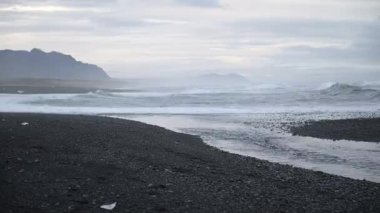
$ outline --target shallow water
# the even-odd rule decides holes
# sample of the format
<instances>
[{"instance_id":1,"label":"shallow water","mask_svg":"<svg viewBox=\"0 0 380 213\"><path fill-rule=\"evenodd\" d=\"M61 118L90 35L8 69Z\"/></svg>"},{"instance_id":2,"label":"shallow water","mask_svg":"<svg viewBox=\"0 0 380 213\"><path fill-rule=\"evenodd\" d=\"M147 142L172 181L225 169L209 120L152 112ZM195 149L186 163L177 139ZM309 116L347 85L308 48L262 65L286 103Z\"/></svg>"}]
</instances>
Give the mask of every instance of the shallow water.
<instances>
[{"instance_id":1,"label":"shallow water","mask_svg":"<svg viewBox=\"0 0 380 213\"><path fill-rule=\"evenodd\" d=\"M335 141L308 137L293 136L286 131L285 126L292 122L305 120L305 115L288 115L285 117L292 117L291 121L284 122L283 115L275 114L247 114L245 115L172 115L113 115L113 117L130 119L164 127L172 130L195 135L200 135L205 142L210 145L231 153L254 157L274 162L293 165L299 167L315 170L357 179L364 179L376 182L380 182L380 143L350 141L344 140ZM336 115L335 118L351 117L355 117L353 113L349 115ZM319 118L325 118L327 115L320 114Z\"/></svg>"}]
</instances>

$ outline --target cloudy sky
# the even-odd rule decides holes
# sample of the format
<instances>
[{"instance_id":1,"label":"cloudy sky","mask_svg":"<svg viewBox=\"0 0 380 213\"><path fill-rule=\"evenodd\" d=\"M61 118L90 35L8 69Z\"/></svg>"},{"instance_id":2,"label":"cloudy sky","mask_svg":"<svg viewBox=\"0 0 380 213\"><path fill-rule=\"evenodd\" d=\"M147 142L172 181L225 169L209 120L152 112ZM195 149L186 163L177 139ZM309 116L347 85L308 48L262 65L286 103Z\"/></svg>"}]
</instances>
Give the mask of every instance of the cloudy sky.
<instances>
[{"instance_id":1,"label":"cloudy sky","mask_svg":"<svg viewBox=\"0 0 380 213\"><path fill-rule=\"evenodd\" d=\"M0 49L31 49L36 47L46 51L59 51L72 55L79 60L100 65L113 77L140 77L153 76L192 75L202 73L239 73L259 81L329 81L380 80L380 0L375 0L0 0Z\"/></svg>"}]
</instances>

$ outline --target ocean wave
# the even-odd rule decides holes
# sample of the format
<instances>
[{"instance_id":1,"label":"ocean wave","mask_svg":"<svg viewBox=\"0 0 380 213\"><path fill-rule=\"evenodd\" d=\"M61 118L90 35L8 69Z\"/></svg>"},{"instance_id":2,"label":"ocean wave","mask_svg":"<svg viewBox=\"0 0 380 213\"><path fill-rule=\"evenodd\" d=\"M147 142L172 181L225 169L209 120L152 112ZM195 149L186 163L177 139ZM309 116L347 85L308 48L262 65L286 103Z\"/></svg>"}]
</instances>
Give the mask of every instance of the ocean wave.
<instances>
[{"instance_id":1,"label":"ocean wave","mask_svg":"<svg viewBox=\"0 0 380 213\"><path fill-rule=\"evenodd\" d=\"M359 84L365 88L371 89L380 90L380 81L367 81L365 82L361 82L363 83Z\"/></svg>"},{"instance_id":2,"label":"ocean wave","mask_svg":"<svg viewBox=\"0 0 380 213\"><path fill-rule=\"evenodd\" d=\"M249 90L241 89L242 90L234 89L235 90L229 89L207 89L195 88L193 89L185 89L169 91L144 91L122 92L117 92L105 93L107 92L95 93L97 94L106 96L121 97L158 97L179 96L204 95L221 94L242 94L251 92Z\"/></svg>"},{"instance_id":3,"label":"ocean wave","mask_svg":"<svg viewBox=\"0 0 380 213\"><path fill-rule=\"evenodd\" d=\"M339 83L335 83L330 86L324 89L321 89L320 92L325 95L334 96L357 96L363 98L380 98L380 91L374 89L370 89L360 86Z\"/></svg>"}]
</instances>

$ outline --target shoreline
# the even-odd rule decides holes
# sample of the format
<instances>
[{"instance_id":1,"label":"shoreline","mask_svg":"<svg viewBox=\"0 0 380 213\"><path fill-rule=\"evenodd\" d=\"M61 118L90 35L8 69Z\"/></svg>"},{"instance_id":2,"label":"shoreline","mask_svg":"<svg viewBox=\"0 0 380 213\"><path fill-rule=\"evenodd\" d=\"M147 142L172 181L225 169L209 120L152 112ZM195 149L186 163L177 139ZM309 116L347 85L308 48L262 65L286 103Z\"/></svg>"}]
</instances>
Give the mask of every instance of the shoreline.
<instances>
[{"instance_id":1,"label":"shoreline","mask_svg":"<svg viewBox=\"0 0 380 213\"><path fill-rule=\"evenodd\" d=\"M380 212L380 183L356 180L275 163L225 152L205 144L199 137L173 132L160 127L137 122L106 117L77 115L3 113L0 113L1 164L0 187L0 208L15 212L63 212L68 211L103 212L100 206L107 203L118 202L113 212L169 211L175 212L200 211L204 212L233 211L249 212L282 211L288 212L301 211L315 212L319 211ZM28 125L20 125L26 121Z\"/></svg>"}]
</instances>

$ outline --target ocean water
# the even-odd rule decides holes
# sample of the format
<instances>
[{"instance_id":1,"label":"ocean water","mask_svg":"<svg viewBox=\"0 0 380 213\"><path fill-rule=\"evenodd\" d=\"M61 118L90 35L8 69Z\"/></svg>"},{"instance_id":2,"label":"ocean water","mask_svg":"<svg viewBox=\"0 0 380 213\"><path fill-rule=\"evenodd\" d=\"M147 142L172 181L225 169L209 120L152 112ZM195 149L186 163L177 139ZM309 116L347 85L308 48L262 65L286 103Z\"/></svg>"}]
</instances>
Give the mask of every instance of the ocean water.
<instances>
[{"instance_id":1,"label":"ocean water","mask_svg":"<svg viewBox=\"0 0 380 213\"><path fill-rule=\"evenodd\" d=\"M27 112L83 114L94 114L136 120L165 127L172 130L201 136L206 143L228 152L254 157L266 160L329 173L357 179L364 179L380 183L380 143L323 140L309 137L292 136L288 131L288 127L309 120L373 117L380 117L380 92L375 85L368 85L356 86L340 84L331 84L316 88L299 88L270 85L239 86L227 87L167 87L159 86L141 87L135 88L131 87L112 92L100 91L84 94L0 94L0 112Z\"/></svg>"}]
</instances>

